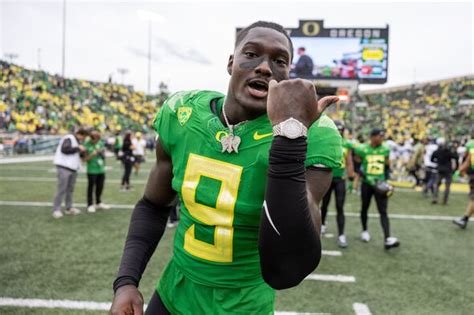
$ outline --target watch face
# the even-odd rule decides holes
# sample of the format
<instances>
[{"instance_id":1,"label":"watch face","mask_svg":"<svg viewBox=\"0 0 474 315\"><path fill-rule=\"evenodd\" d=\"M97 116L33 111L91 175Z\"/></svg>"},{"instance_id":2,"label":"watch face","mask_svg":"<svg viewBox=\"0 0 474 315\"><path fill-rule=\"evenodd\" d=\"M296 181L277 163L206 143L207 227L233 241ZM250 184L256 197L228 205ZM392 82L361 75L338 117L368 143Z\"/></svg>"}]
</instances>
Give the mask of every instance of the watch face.
<instances>
[{"instance_id":1,"label":"watch face","mask_svg":"<svg viewBox=\"0 0 474 315\"><path fill-rule=\"evenodd\" d=\"M293 139L297 138L297 137L301 136L302 132L302 128L296 120L288 120L282 127L282 134L288 138Z\"/></svg>"}]
</instances>

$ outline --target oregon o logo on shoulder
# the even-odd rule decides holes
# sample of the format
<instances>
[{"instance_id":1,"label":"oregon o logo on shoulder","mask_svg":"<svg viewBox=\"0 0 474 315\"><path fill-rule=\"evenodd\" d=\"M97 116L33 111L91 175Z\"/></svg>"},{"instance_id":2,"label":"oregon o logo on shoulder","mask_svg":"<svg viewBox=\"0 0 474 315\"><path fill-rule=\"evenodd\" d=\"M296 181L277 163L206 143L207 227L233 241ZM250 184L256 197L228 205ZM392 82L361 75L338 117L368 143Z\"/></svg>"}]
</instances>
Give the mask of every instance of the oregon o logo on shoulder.
<instances>
[{"instance_id":1,"label":"oregon o logo on shoulder","mask_svg":"<svg viewBox=\"0 0 474 315\"><path fill-rule=\"evenodd\" d=\"M192 108L190 107L179 107L177 112L178 120L181 126L184 126L189 119L192 113Z\"/></svg>"}]
</instances>

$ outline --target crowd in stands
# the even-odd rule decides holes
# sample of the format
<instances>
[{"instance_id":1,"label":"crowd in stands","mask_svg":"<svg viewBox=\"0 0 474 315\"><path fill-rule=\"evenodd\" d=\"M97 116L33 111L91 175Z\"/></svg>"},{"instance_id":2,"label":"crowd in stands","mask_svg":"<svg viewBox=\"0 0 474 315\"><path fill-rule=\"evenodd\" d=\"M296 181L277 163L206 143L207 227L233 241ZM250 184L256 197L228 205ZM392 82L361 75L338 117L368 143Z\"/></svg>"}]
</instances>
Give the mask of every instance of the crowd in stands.
<instances>
[{"instance_id":1,"label":"crowd in stands","mask_svg":"<svg viewBox=\"0 0 474 315\"><path fill-rule=\"evenodd\" d=\"M34 71L0 60L0 132L17 135L15 139L0 138L2 146L11 140L20 143L23 135L46 135L65 134L76 129L80 126L97 130L111 139L124 134L126 130L138 131L147 134L155 114L168 95L166 88L161 89L160 94L148 96L141 92L135 92L132 87L111 83L102 83L76 79L68 79L42 71ZM393 170L397 178L408 176L410 170L409 161L416 143L432 138L445 137L454 148L463 147L473 128L474 112L472 104L474 97L474 76L467 76L452 79L400 87L361 92L354 98L367 103L367 107L357 107L355 120L351 117L352 111L344 111L344 119L349 127L355 121L356 130L350 136L354 138L366 136L372 127L383 127L391 150L391 160L395 162Z\"/></svg>"},{"instance_id":2,"label":"crowd in stands","mask_svg":"<svg viewBox=\"0 0 474 315\"><path fill-rule=\"evenodd\" d=\"M18 132L22 134L64 134L80 126L86 126L100 131L113 133L123 131L128 129L137 131L148 132L150 124L159 107L167 96L166 93L151 97L147 97L143 92L135 92L132 87L111 83L102 83L76 79L65 78L42 71L34 71L0 60L0 131L13 132Z\"/></svg>"},{"instance_id":3,"label":"crowd in stands","mask_svg":"<svg viewBox=\"0 0 474 315\"><path fill-rule=\"evenodd\" d=\"M81 126L96 130L112 136L122 134L127 130L138 131L147 134L155 114L168 95L166 88L156 95L147 96L142 92L135 92L132 87L111 83L102 83L76 79L68 79L42 71L34 71L0 60L0 133L63 135ZM457 140L460 144L467 139L473 127L474 115L474 76L467 76L447 80L422 83L408 86L361 92L353 98L353 103L360 101L367 103L367 107L357 107L355 120L351 110L344 111L343 117L349 127L354 123L353 137L367 134L372 127L384 127L387 137L397 144L397 148L409 147L413 141L433 137L444 137L450 141Z\"/></svg>"},{"instance_id":4,"label":"crowd in stands","mask_svg":"<svg viewBox=\"0 0 474 315\"><path fill-rule=\"evenodd\" d=\"M446 80L429 82L407 86L361 92L358 100L367 102L367 107L357 109L357 116L359 132L367 131L373 126L383 126L386 131L388 137L392 137L396 142L402 142L414 135L419 139L429 136L439 137L441 136L452 139L468 136L474 120L474 76L467 76ZM465 105L462 101L467 102Z\"/></svg>"}]
</instances>

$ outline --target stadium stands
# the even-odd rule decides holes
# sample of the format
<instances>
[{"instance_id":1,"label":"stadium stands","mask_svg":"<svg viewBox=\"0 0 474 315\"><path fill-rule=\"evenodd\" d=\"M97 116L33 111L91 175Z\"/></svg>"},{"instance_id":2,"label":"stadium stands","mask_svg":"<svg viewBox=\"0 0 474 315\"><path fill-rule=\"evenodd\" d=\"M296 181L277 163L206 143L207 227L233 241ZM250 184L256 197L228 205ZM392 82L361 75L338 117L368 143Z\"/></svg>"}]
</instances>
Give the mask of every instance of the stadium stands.
<instances>
[{"instance_id":1,"label":"stadium stands","mask_svg":"<svg viewBox=\"0 0 474 315\"><path fill-rule=\"evenodd\" d=\"M80 125L96 128L101 131L115 132L128 129L138 131L147 132L157 110L167 95L163 93L155 96L145 96L143 92L135 92L132 87L110 83L102 83L76 79L67 79L41 71L34 71L0 60L0 131L7 132L19 132L23 134L62 134Z\"/></svg>"},{"instance_id":2,"label":"stadium stands","mask_svg":"<svg viewBox=\"0 0 474 315\"><path fill-rule=\"evenodd\" d=\"M442 136L450 138L468 137L474 118L473 102L474 98L474 76L467 76L438 81L427 82L413 85L360 92L360 99L368 103L368 107L358 109L358 116L361 120L359 124L368 129L373 126L383 126L387 131L387 135L399 140L404 140L414 135L421 139L427 135L436 136Z\"/></svg>"},{"instance_id":3,"label":"stadium stands","mask_svg":"<svg viewBox=\"0 0 474 315\"><path fill-rule=\"evenodd\" d=\"M87 126L111 133L128 129L147 132L157 109L167 96L167 92L154 96L147 96L142 92L137 92L131 87L110 83L102 83L76 79L67 79L41 71L34 71L0 60L0 131L13 132L17 131L23 134L61 134L79 125ZM474 97L474 76L467 76L438 81L421 83L413 85L359 92L352 100L367 102L368 106L357 108L356 133L366 134L373 126L382 126L386 128L388 136L392 136L397 141L403 141L414 135L420 138L428 135L455 138L469 134L474 115L472 104ZM346 111L344 118L348 123L352 122L351 111Z\"/></svg>"}]
</instances>

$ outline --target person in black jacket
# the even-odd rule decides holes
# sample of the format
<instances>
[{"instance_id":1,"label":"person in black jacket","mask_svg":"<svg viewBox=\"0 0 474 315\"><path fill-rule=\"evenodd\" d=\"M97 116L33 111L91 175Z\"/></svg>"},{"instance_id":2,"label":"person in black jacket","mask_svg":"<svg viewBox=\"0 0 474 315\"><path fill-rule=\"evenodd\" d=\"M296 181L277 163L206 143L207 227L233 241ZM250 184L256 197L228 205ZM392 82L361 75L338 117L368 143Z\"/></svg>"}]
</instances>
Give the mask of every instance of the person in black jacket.
<instances>
[{"instance_id":1,"label":"person in black jacket","mask_svg":"<svg viewBox=\"0 0 474 315\"><path fill-rule=\"evenodd\" d=\"M133 149L134 149L131 138L132 133L129 131L127 131L124 136L122 147L122 161L124 168L124 173L122 177L121 191L129 191L131 187L130 184L130 177L135 158L133 154Z\"/></svg>"},{"instance_id":2,"label":"person in black jacket","mask_svg":"<svg viewBox=\"0 0 474 315\"><path fill-rule=\"evenodd\" d=\"M309 56L305 54L305 47L301 47L297 49L297 54L300 56L297 62L294 66L294 70L298 78L309 78L313 76L312 71L313 73L313 67L314 67L312 58Z\"/></svg>"},{"instance_id":3,"label":"person in black jacket","mask_svg":"<svg viewBox=\"0 0 474 315\"><path fill-rule=\"evenodd\" d=\"M439 188L441 184L443 179L445 180L445 188L443 200L443 205L446 205L448 200L450 190L450 186L452 181L452 175L454 171L458 168L458 157L457 153L453 151L448 147L444 138L437 139L438 148L433 154L430 161L437 163L437 167L438 175L436 184L434 186L434 190L432 202L434 204L438 204L438 198ZM453 161L455 165L453 170Z\"/></svg>"}]
</instances>

